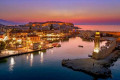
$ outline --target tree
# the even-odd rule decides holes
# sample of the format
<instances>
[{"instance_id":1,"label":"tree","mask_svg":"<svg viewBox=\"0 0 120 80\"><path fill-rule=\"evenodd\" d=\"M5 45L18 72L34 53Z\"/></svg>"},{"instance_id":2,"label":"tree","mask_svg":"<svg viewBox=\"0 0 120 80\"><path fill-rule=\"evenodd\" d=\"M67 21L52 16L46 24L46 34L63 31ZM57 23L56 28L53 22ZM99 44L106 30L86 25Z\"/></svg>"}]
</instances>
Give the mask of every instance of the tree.
<instances>
[{"instance_id":1,"label":"tree","mask_svg":"<svg viewBox=\"0 0 120 80\"><path fill-rule=\"evenodd\" d=\"M3 50L4 50L6 46L6 43L4 41L0 41L0 54L2 49Z\"/></svg>"}]
</instances>

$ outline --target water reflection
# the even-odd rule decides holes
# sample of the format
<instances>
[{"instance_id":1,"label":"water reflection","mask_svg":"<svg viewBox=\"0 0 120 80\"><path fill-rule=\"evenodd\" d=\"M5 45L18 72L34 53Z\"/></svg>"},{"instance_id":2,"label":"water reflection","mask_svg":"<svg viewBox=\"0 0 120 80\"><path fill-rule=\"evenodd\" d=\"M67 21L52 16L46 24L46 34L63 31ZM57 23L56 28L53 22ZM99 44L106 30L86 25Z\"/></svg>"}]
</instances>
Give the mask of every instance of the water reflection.
<instances>
[{"instance_id":1,"label":"water reflection","mask_svg":"<svg viewBox=\"0 0 120 80\"><path fill-rule=\"evenodd\" d=\"M15 62L14 58L12 58L10 59L9 70L12 71L13 71L13 70L15 63Z\"/></svg>"},{"instance_id":2,"label":"water reflection","mask_svg":"<svg viewBox=\"0 0 120 80\"><path fill-rule=\"evenodd\" d=\"M53 54L53 49L50 49L50 53Z\"/></svg>"},{"instance_id":3,"label":"water reflection","mask_svg":"<svg viewBox=\"0 0 120 80\"><path fill-rule=\"evenodd\" d=\"M32 68L33 62L33 54L30 54L30 65Z\"/></svg>"},{"instance_id":4,"label":"water reflection","mask_svg":"<svg viewBox=\"0 0 120 80\"><path fill-rule=\"evenodd\" d=\"M18 74L12 75L14 77L19 76L19 73L25 75L24 77L29 79L32 78L27 76L27 75L31 76L35 75L36 77L40 79L41 77L38 75L42 75L43 78L44 77L49 76L48 73L54 69L56 70L56 65L57 67L57 68L61 70L61 72L55 71L54 70L54 74L63 76L67 77L69 75L65 74L64 75L63 69L65 68L62 68L64 67L57 65L61 63L58 63L63 59L69 58L73 59L80 58L84 58L88 57L88 54L93 52L94 47L94 43L92 42L87 43L87 42L80 40L82 39L78 37L76 38L70 38L70 41L69 39L63 40L62 41L62 47L60 48L56 48L50 49L46 51L46 50L32 53L31 54L27 54L19 56L16 56L15 61L13 60L15 59L9 59L9 63L10 61L13 66L12 68L14 71L14 65L15 67L16 68L14 72ZM66 74L67 73L71 72L73 75L73 76L71 80L74 78L76 79L77 75L81 77L82 77L80 72L76 74L76 72L70 70L70 71L65 69ZM38 65L40 70L39 69L37 73L33 70L36 69L36 65ZM25 72L24 74L21 70L21 72L18 71L21 69L27 70ZM79 48L78 46L79 44L84 46L84 48ZM51 77L55 77L55 79L59 76L50 75ZM33 74L32 74L28 71L30 70L34 71L32 72ZM20 66L22 65L23 67L18 69L19 65ZM46 75L43 75L45 73L41 70L45 70ZM50 65L50 63L55 65L48 66ZM22 56L24 56L25 59L24 60ZM6 75L8 73L9 75L9 71L7 73L6 71ZM50 68L53 67L53 69ZM5 70L2 71L5 72ZM20 80L22 78L21 76ZM22 61L25 60L27 61ZM3 65L5 64L0 64ZM42 67L41 65L42 63ZM4 68L6 68L5 66ZM33 77L32 79L34 79ZM16 63L18 64L15 64ZM26 65L23 65L24 64ZM2 69L2 66L1 67ZM32 68L29 68L30 67ZM1 73L2 75L2 72Z\"/></svg>"},{"instance_id":5,"label":"water reflection","mask_svg":"<svg viewBox=\"0 0 120 80\"><path fill-rule=\"evenodd\" d=\"M44 59L43 56L43 52L41 52L40 57L41 55L40 60L42 64Z\"/></svg>"},{"instance_id":6,"label":"water reflection","mask_svg":"<svg viewBox=\"0 0 120 80\"><path fill-rule=\"evenodd\" d=\"M28 63L29 56L27 54L26 59Z\"/></svg>"},{"instance_id":7,"label":"water reflection","mask_svg":"<svg viewBox=\"0 0 120 80\"><path fill-rule=\"evenodd\" d=\"M61 46L62 41L61 43L61 39L59 43Z\"/></svg>"},{"instance_id":8,"label":"water reflection","mask_svg":"<svg viewBox=\"0 0 120 80\"><path fill-rule=\"evenodd\" d=\"M40 62L43 63L44 59L43 52L41 51L39 51L40 58Z\"/></svg>"}]
</instances>

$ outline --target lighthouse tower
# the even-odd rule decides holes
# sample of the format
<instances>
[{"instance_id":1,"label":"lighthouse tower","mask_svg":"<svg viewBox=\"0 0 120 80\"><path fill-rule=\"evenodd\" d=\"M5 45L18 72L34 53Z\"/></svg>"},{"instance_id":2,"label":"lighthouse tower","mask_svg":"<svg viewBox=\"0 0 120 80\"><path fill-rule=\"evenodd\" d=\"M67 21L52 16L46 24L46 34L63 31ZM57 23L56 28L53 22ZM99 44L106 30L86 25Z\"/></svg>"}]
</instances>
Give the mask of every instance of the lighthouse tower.
<instances>
[{"instance_id":1,"label":"lighthouse tower","mask_svg":"<svg viewBox=\"0 0 120 80\"><path fill-rule=\"evenodd\" d=\"M95 34L94 47L94 53L99 53L100 49L100 32L96 32Z\"/></svg>"}]
</instances>

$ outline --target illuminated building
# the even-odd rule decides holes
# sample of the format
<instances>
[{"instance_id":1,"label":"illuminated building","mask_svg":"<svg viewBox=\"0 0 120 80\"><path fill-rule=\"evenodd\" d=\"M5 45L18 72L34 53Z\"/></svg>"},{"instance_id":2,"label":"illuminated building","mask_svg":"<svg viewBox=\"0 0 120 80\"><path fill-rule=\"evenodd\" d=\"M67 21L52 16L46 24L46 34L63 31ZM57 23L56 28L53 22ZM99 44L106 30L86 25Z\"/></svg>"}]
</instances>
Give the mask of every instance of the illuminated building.
<instances>
[{"instance_id":1,"label":"illuminated building","mask_svg":"<svg viewBox=\"0 0 120 80\"><path fill-rule=\"evenodd\" d=\"M40 36L36 35L28 35L27 37L29 38L32 43L40 42L41 40Z\"/></svg>"},{"instance_id":2,"label":"illuminated building","mask_svg":"<svg viewBox=\"0 0 120 80\"><path fill-rule=\"evenodd\" d=\"M94 53L99 53L100 49L100 32L96 32L95 34L94 47Z\"/></svg>"},{"instance_id":3,"label":"illuminated building","mask_svg":"<svg viewBox=\"0 0 120 80\"><path fill-rule=\"evenodd\" d=\"M0 34L0 41L2 41L4 39L5 35L4 34Z\"/></svg>"}]
</instances>

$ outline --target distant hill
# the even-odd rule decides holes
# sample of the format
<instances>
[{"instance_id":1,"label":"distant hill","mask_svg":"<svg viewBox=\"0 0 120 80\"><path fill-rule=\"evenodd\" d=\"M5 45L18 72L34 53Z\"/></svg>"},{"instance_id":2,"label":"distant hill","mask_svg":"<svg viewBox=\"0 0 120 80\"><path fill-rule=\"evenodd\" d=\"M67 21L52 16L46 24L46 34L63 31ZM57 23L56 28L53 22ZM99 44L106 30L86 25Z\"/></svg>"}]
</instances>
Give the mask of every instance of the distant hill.
<instances>
[{"instance_id":1,"label":"distant hill","mask_svg":"<svg viewBox=\"0 0 120 80\"><path fill-rule=\"evenodd\" d=\"M20 25L25 23L20 23L9 21L1 19L0 20L0 24L7 25Z\"/></svg>"}]
</instances>

